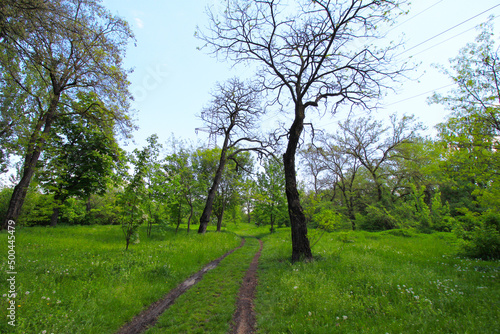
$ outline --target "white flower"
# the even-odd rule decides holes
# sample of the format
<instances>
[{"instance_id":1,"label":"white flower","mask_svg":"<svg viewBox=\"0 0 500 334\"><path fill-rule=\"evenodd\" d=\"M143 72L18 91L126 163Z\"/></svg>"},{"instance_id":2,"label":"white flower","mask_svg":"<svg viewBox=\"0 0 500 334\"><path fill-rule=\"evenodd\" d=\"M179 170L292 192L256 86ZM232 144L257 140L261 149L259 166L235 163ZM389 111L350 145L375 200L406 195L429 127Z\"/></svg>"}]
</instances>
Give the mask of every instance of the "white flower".
<instances>
[{"instance_id":1,"label":"white flower","mask_svg":"<svg viewBox=\"0 0 500 334\"><path fill-rule=\"evenodd\" d=\"M25 294L28 295L29 295L30 292L28 291L27 290Z\"/></svg>"},{"instance_id":2,"label":"white flower","mask_svg":"<svg viewBox=\"0 0 500 334\"><path fill-rule=\"evenodd\" d=\"M344 315L343 318L343 320L347 320L348 318L348 317Z\"/></svg>"},{"instance_id":3,"label":"white flower","mask_svg":"<svg viewBox=\"0 0 500 334\"><path fill-rule=\"evenodd\" d=\"M312 314L309 310L308 315L311 316L312 316Z\"/></svg>"},{"instance_id":4,"label":"white flower","mask_svg":"<svg viewBox=\"0 0 500 334\"><path fill-rule=\"evenodd\" d=\"M50 299L49 297L46 298L48 302Z\"/></svg>"},{"instance_id":5,"label":"white flower","mask_svg":"<svg viewBox=\"0 0 500 334\"><path fill-rule=\"evenodd\" d=\"M42 299L46 299L46 297L44 296L42 296Z\"/></svg>"},{"instance_id":6,"label":"white flower","mask_svg":"<svg viewBox=\"0 0 500 334\"><path fill-rule=\"evenodd\" d=\"M294 286L294 289L298 289L298 286Z\"/></svg>"}]
</instances>

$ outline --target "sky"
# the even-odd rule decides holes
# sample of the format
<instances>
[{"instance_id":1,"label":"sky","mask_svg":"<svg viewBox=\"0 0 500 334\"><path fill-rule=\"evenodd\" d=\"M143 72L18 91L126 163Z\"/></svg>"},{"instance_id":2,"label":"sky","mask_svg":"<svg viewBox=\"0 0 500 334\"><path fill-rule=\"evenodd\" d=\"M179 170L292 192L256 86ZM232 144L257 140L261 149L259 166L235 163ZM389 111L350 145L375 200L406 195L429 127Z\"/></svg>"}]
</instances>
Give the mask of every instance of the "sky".
<instances>
[{"instance_id":1,"label":"sky","mask_svg":"<svg viewBox=\"0 0 500 334\"><path fill-rule=\"evenodd\" d=\"M206 7L217 2L209 0L176 1L170 0L103 0L103 4L111 13L116 14L129 22L136 37L136 43L130 43L124 62L125 68L133 68L134 72L129 76L131 91L135 98L133 106L137 111L135 117L139 130L134 133L134 142L123 143L125 150L146 146L146 138L153 134L158 134L161 143L165 143L172 135L179 139L207 142L208 134L202 131L195 132L195 128L203 128L204 124L197 116L210 100L210 93L217 82L222 82L234 76L249 77L253 74L251 68L232 68L230 63L219 61L204 51L196 50L202 43L194 37L197 25L202 29L207 23ZM415 115L427 126L431 135L434 125L444 120L448 112L442 105L428 105L427 98L435 92L445 93L451 89L452 81L431 64L448 65L450 58L456 57L465 44L474 40L479 32L473 28L486 21L489 15L500 16L500 0L413 0L409 14L403 17L388 36L395 39L404 34L405 44L400 59L421 64L411 74L412 79L395 86L396 92L389 92L382 102L383 107L374 114L375 118L386 119L393 113ZM328 131L335 131L337 122L345 120L348 114L326 115L319 119L319 113L310 113L305 119ZM495 20L495 32L500 28L500 22ZM289 127L292 121L282 118ZM275 122L281 117L276 117L268 123Z\"/></svg>"}]
</instances>

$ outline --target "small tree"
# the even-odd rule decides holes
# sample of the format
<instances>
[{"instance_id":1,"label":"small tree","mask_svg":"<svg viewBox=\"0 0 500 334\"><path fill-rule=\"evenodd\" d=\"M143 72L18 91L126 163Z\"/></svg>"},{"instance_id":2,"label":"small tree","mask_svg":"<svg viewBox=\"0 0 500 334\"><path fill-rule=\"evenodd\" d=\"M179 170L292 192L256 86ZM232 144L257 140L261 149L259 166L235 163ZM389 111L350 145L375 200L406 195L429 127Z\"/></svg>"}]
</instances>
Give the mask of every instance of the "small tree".
<instances>
[{"instance_id":1,"label":"small tree","mask_svg":"<svg viewBox=\"0 0 500 334\"><path fill-rule=\"evenodd\" d=\"M121 221L122 229L126 242L126 247L127 251L131 241L136 241L138 237L137 230L143 223L149 219L147 212L147 207L151 199L148 194L149 190L147 186L147 178L155 164L151 162L156 161L159 151L159 146L157 142L157 136L155 135L148 138L149 145L141 150L135 149L131 159L134 169L134 173L129 183L126 187L120 199L120 203L122 211L122 217Z\"/></svg>"},{"instance_id":2,"label":"small tree","mask_svg":"<svg viewBox=\"0 0 500 334\"><path fill-rule=\"evenodd\" d=\"M270 224L270 231L272 234L275 230L275 223L281 224L288 220L287 214L288 215L286 203L285 186L285 182L282 163L271 158L264 161L264 172L258 174L257 179L257 187L255 195L255 213L257 221L266 224L266 223Z\"/></svg>"}]
</instances>

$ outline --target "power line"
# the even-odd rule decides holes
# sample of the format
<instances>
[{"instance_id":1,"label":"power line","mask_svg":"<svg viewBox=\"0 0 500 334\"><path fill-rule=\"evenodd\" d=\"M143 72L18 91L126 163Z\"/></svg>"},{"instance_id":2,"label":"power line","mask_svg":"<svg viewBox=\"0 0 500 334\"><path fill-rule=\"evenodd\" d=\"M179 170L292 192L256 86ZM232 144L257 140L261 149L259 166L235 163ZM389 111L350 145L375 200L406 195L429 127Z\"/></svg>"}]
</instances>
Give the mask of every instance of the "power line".
<instances>
[{"instance_id":1,"label":"power line","mask_svg":"<svg viewBox=\"0 0 500 334\"><path fill-rule=\"evenodd\" d=\"M444 34L449 31L454 29L471 20L488 12L494 9L495 8L500 6L500 4L498 4L494 6L460 23L436 35L412 47L402 52L395 57L398 57L407 52L418 47L419 46L424 44Z\"/></svg>"},{"instance_id":2,"label":"power line","mask_svg":"<svg viewBox=\"0 0 500 334\"><path fill-rule=\"evenodd\" d=\"M451 83L453 84L449 84L426 92L418 94L419 95L412 96L398 101L385 105L386 107L389 106L403 102L411 99L425 95L451 86L455 85L455 83Z\"/></svg>"},{"instance_id":3,"label":"power line","mask_svg":"<svg viewBox=\"0 0 500 334\"><path fill-rule=\"evenodd\" d=\"M388 32L390 32L404 24L419 16L419 15L423 13L440 3L444 1L445 0L441 0L428 7L420 12L409 18L403 22L390 29Z\"/></svg>"}]
</instances>

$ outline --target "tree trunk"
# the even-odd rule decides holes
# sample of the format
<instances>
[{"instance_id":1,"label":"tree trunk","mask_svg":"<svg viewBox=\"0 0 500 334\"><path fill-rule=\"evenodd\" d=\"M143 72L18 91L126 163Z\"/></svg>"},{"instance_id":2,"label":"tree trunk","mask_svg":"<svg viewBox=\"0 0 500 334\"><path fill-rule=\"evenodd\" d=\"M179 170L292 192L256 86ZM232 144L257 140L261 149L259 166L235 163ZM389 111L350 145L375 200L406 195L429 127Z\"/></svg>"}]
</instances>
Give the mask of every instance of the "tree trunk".
<instances>
[{"instance_id":1,"label":"tree trunk","mask_svg":"<svg viewBox=\"0 0 500 334\"><path fill-rule=\"evenodd\" d=\"M36 166L43 148L46 138L49 134L59 100L59 95L54 95L48 110L43 117L41 117L31 136L28 144L23 166L23 173L21 179L14 189L5 218L2 228L6 229L10 220L16 222L27 194L28 188L35 171ZM43 131L41 130L43 126Z\"/></svg>"},{"instance_id":2,"label":"tree trunk","mask_svg":"<svg viewBox=\"0 0 500 334\"><path fill-rule=\"evenodd\" d=\"M218 216L217 214L217 232L221 232L221 228L224 212L223 210Z\"/></svg>"},{"instance_id":3,"label":"tree trunk","mask_svg":"<svg viewBox=\"0 0 500 334\"><path fill-rule=\"evenodd\" d=\"M177 233L181 222L182 210L182 205L179 201L178 219L177 220L176 233Z\"/></svg>"},{"instance_id":4,"label":"tree trunk","mask_svg":"<svg viewBox=\"0 0 500 334\"><path fill-rule=\"evenodd\" d=\"M53 212L51 216L50 226L52 227L56 227L57 226L58 218L60 210L60 209L59 205L57 205L53 208Z\"/></svg>"},{"instance_id":5,"label":"tree trunk","mask_svg":"<svg viewBox=\"0 0 500 334\"><path fill-rule=\"evenodd\" d=\"M218 167L213 181L212 186L209 191L204 209L202 215L200 219L200 225L198 231L199 234L205 233L209 222L212 211L213 205L216 195L217 189L220 183L226 162L226 156L227 146L229 141L229 137L230 136L226 135L223 146L221 150L221 155Z\"/></svg>"},{"instance_id":6,"label":"tree trunk","mask_svg":"<svg viewBox=\"0 0 500 334\"><path fill-rule=\"evenodd\" d=\"M190 213L187 224L187 233L191 232L190 231L190 224L193 214L193 204L190 200L188 203L190 206Z\"/></svg>"},{"instance_id":7,"label":"tree trunk","mask_svg":"<svg viewBox=\"0 0 500 334\"><path fill-rule=\"evenodd\" d=\"M287 197L289 218L290 216L292 243L292 263L302 259L311 260L312 256L310 245L307 235L307 231L306 220L300 202L299 194L297 188L295 164L295 156L298 144L303 128L303 122L305 115L305 106L296 106L295 119L290 129L287 150L283 156L283 160L285 173L286 195Z\"/></svg>"}]
</instances>

